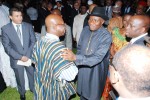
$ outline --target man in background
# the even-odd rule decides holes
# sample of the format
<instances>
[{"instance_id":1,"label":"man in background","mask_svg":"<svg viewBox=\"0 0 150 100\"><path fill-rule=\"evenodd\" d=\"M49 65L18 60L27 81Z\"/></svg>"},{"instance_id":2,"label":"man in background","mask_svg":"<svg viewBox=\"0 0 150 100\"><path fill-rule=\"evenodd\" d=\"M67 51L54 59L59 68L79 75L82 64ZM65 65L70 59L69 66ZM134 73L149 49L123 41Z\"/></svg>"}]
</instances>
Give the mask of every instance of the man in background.
<instances>
[{"instance_id":1,"label":"man in background","mask_svg":"<svg viewBox=\"0 0 150 100\"><path fill-rule=\"evenodd\" d=\"M2 27L2 43L7 54L10 56L10 60L11 66L15 73L18 89L20 95L20 99L23 100L25 100L25 84L24 73L24 69L26 70L29 82L29 86L31 91L34 92L34 78L33 74L34 70L32 66L30 65L31 63L30 61L32 50L36 40L32 25L28 24L29 23L22 22L23 18L22 14L22 10L19 8L15 7L10 9L10 19L13 21Z\"/></svg>"},{"instance_id":2,"label":"man in background","mask_svg":"<svg viewBox=\"0 0 150 100\"><path fill-rule=\"evenodd\" d=\"M149 16L143 15L135 15L131 17L126 28L126 33L127 37L128 37L132 38L130 42L130 44L132 44L145 45L144 40L144 35L145 37L148 33L148 32L150 25L150 21Z\"/></svg>"}]
</instances>

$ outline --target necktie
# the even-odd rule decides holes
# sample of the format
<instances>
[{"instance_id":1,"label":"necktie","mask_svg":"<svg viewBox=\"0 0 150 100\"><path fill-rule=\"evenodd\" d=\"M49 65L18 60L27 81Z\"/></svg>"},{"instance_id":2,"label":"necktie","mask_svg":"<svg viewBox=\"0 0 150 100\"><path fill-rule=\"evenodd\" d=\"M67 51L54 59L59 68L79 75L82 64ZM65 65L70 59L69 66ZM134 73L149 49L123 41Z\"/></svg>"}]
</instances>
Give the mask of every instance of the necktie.
<instances>
[{"instance_id":1,"label":"necktie","mask_svg":"<svg viewBox=\"0 0 150 100\"><path fill-rule=\"evenodd\" d=\"M20 41L23 46L22 36L21 38L21 36L20 25L16 25L17 29L17 33Z\"/></svg>"},{"instance_id":2,"label":"necktie","mask_svg":"<svg viewBox=\"0 0 150 100\"><path fill-rule=\"evenodd\" d=\"M124 14L125 13L126 15L128 8L128 6L127 8L126 6Z\"/></svg>"},{"instance_id":3,"label":"necktie","mask_svg":"<svg viewBox=\"0 0 150 100\"><path fill-rule=\"evenodd\" d=\"M106 5L106 15L108 15L109 9L108 5L107 7Z\"/></svg>"},{"instance_id":4,"label":"necktie","mask_svg":"<svg viewBox=\"0 0 150 100\"><path fill-rule=\"evenodd\" d=\"M150 9L150 7L149 7L146 12L148 12Z\"/></svg>"}]
</instances>

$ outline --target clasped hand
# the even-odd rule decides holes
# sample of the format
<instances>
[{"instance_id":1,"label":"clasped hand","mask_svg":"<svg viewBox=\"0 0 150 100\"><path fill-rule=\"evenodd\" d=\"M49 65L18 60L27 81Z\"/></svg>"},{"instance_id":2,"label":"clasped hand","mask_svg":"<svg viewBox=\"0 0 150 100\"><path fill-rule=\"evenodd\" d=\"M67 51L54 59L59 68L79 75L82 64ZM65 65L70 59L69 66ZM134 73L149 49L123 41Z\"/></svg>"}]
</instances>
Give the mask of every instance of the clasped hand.
<instances>
[{"instance_id":1,"label":"clasped hand","mask_svg":"<svg viewBox=\"0 0 150 100\"><path fill-rule=\"evenodd\" d=\"M25 56L22 56L21 61L25 62L28 61L29 58Z\"/></svg>"}]
</instances>

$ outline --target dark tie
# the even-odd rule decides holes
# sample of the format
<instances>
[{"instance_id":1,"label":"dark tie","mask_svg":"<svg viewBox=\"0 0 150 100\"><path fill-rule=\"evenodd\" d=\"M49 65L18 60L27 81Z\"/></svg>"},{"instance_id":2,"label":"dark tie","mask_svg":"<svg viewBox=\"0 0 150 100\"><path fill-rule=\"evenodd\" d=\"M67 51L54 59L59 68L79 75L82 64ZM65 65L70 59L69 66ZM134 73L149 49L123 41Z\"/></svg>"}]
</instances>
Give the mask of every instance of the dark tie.
<instances>
[{"instance_id":1,"label":"dark tie","mask_svg":"<svg viewBox=\"0 0 150 100\"><path fill-rule=\"evenodd\" d=\"M108 15L109 10L109 6L106 6L106 15Z\"/></svg>"},{"instance_id":2,"label":"dark tie","mask_svg":"<svg viewBox=\"0 0 150 100\"><path fill-rule=\"evenodd\" d=\"M128 13L128 8L130 7L126 7L125 9L125 13Z\"/></svg>"},{"instance_id":3,"label":"dark tie","mask_svg":"<svg viewBox=\"0 0 150 100\"><path fill-rule=\"evenodd\" d=\"M20 25L16 25L17 29L17 33L20 41L21 43L22 44L23 44L21 36Z\"/></svg>"}]
</instances>

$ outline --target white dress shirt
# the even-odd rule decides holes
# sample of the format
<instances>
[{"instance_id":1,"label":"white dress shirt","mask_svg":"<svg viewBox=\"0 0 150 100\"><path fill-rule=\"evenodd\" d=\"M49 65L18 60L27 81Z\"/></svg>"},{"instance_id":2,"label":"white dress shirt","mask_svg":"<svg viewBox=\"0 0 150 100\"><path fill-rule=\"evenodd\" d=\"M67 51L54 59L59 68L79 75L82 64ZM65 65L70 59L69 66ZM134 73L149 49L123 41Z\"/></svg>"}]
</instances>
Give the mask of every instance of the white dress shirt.
<instances>
[{"instance_id":1,"label":"white dress shirt","mask_svg":"<svg viewBox=\"0 0 150 100\"><path fill-rule=\"evenodd\" d=\"M70 81L74 80L78 72L78 69L75 65L75 64L71 65L70 66L70 67L62 71L59 77L60 80L63 80L61 79L68 81ZM54 35L55 34L46 33L46 36L45 37L49 39L51 40L49 41L60 41L58 36Z\"/></svg>"},{"instance_id":2,"label":"white dress shirt","mask_svg":"<svg viewBox=\"0 0 150 100\"><path fill-rule=\"evenodd\" d=\"M84 20L87 15L87 13L82 15L80 14L79 13L76 17L75 15L73 26L73 37L76 41L77 43L77 45L80 37L80 35L81 33L83 28Z\"/></svg>"},{"instance_id":3,"label":"white dress shirt","mask_svg":"<svg viewBox=\"0 0 150 100\"><path fill-rule=\"evenodd\" d=\"M22 46L23 44L23 38L22 29L22 25L21 24L17 24L12 21L12 23L17 33L17 27L16 25L20 25L19 29L21 33L21 41L20 39ZM19 34L17 34L17 35L18 35Z\"/></svg>"}]
</instances>

